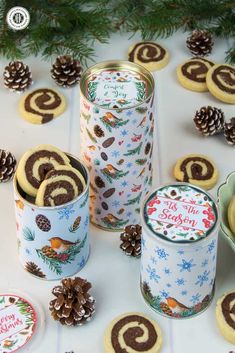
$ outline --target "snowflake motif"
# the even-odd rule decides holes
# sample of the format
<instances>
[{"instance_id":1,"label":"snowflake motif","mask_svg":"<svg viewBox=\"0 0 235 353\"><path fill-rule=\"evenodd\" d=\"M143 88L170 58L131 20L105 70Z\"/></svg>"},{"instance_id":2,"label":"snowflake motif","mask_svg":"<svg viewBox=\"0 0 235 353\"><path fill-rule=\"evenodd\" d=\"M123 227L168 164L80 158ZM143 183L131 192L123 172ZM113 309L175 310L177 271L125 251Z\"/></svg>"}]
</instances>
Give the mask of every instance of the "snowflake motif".
<instances>
[{"instance_id":1,"label":"snowflake motif","mask_svg":"<svg viewBox=\"0 0 235 353\"><path fill-rule=\"evenodd\" d=\"M181 264L177 264L178 267L180 267L180 272L187 271L187 272L191 272L191 268L194 266L195 266L197 265L193 264L193 259L191 259L188 261L187 261L184 259L182 259L182 263Z\"/></svg>"},{"instance_id":2,"label":"snowflake motif","mask_svg":"<svg viewBox=\"0 0 235 353\"><path fill-rule=\"evenodd\" d=\"M198 275L198 277L197 275L198 279L195 283L195 284L200 286L201 288L206 281L207 283L209 279L208 276L210 272L211 271L206 271L206 269L202 275Z\"/></svg>"},{"instance_id":3,"label":"snowflake motif","mask_svg":"<svg viewBox=\"0 0 235 353\"><path fill-rule=\"evenodd\" d=\"M171 273L170 269L165 267L164 270L163 270L166 275L170 275Z\"/></svg>"},{"instance_id":4,"label":"snowflake motif","mask_svg":"<svg viewBox=\"0 0 235 353\"><path fill-rule=\"evenodd\" d=\"M134 125L137 123L137 119L133 119L132 122L133 126Z\"/></svg>"},{"instance_id":5,"label":"snowflake motif","mask_svg":"<svg viewBox=\"0 0 235 353\"><path fill-rule=\"evenodd\" d=\"M151 256L151 260L152 264L157 264L157 259L155 257Z\"/></svg>"},{"instance_id":6,"label":"snowflake motif","mask_svg":"<svg viewBox=\"0 0 235 353\"><path fill-rule=\"evenodd\" d=\"M89 222L89 216L87 216L84 223L84 228L86 228L88 226Z\"/></svg>"},{"instance_id":7,"label":"snowflake motif","mask_svg":"<svg viewBox=\"0 0 235 353\"><path fill-rule=\"evenodd\" d=\"M67 220L69 219L71 215L76 211L74 210L73 209L73 205L69 205L71 206L68 206L64 208L59 211L58 210L58 214L61 216L59 218L60 220L65 218Z\"/></svg>"},{"instance_id":8,"label":"snowflake motif","mask_svg":"<svg viewBox=\"0 0 235 353\"><path fill-rule=\"evenodd\" d=\"M137 174L137 170L134 170L132 173L132 175L136 175Z\"/></svg>"},{"instance_id":9,"label":"snowflake motif","mask_svg":"<svg viewBox=\"0 0 235 353\"><path fill-rule=\"evenodd\" d=\"M124 130L121 131L121 134L123 137L128 135L128 131L124 129Z\"/></svg>"},{"instance_id":10,"label":"snowflake motif","mask_svg":"<svg viewBox=\"0 0 235 353\"><path fill-rule=\"evenodd\" d=\"M183 290L182 292L181 290L181 295L184 296L186 296L188 292L186 291L188 290Z\"/></svg>"},{"instance_id":11,"label":"snowflake motif","mask_svg":"<svg viewBox=\"0 0 235 353\"><path fill-rule=\"evenodd\" d=\"M133 111L129 110L126 112L127 117L128 116L129 117L133 115Z\"/></svg>"},{"instance_id":12,"label":"snowflake motif","mask_svg":"<svg viewBox=\"0 0 235 353\"><path fill-rule=\"evenodd\" d=\"M31 255L31 251L27 248L25 250L26 254Z\"/></svg>"},{"instance_id":13,"label":"snowflake motif","mask_svg":"<svg viewBox=\"0 0 235 353\"><path fill-rule=\"evenodd\" d=\"M178 285L177 286L185 285L186 280L183 278L177 278L178 279L174 282Z\"/></svg>"},{"instance_id":14,"label":"snowflake motif","mask_svg":"<svg viewBox=\"0 0 235 353\"><path fill-rule=\"evenodd\" d=\"M141 245L143 249L146 249L146 241L142 236L141 238Z\"/></svg>"},{"instance_id":15,"label":"snowflake motif","mask_svg":"<svg viewBox=\"0 0 235 353\"><path fill-rule=\"evenodd\" d=\"M112 203L112 206L116 208L120 206L120 202L118 200L114 200Z\"/></svg>"},{"instance_id":16,"label":"snowflake motif","mask_svg":"<svg viewBox=\"0 0 235 353\"><path fill-rule=\"evenodd\" d=\"M167 260L167 258L169 255L165 250L164 248L155 247L157 248L154 250L159 259L164 260L162 259Z\"/></svg>"},{"instance_id":17,"label":"snowflake motif","mask_svg":"<svg viewBox=\"0 0 235 353\"><path fill-rule=\"evenodd\" d=\"M131 144L129 142L127 145L127 148L130 148L131 146Z\"/></svg>"},{"instance_id":18,"label":"snowflake motif","mask_svg":"<svg viewBox=\"0 0 235 353\"><path fill-rule=\"evenodd\" d=\"M131 217L132 213L130 210L128 213L127 211L127 216L128 218Z\"/></svg>"},{"instance_id":19,"label":"snowflake motif","mask_svg":"<svg viewBox=\"0 0 235 353\"><path fill-rule=\"evenodd\" d=\"M126 164L126 168L131 168L133 164L134 163L129 162Z\"/></svg>"},{"instance_id":20,"label":"snowflake motif","mask_svg":"<svg viewBox=\"0 0 235 353\"><path fill-rule=\"evenodd\" d=\"M201 295L198 293L196 295L192 295L192 298L190 300L194 305L200 302Z\"/></svg>"},{"instance_id":21,"label":"snowflake motif","mask_svg":"<svg viewBox=\"0 0 235 353\"><path fill-rule=\"evenodd\" d=\"M111 152L111 156L115 158L118 158L116 157L120 156L120 152L116 150L115 150Z\"/></svg>"},{"instance_id":22,"label":"snowflake motif","mask_svg":"<svg viewBox=\"0 0 235 353\"><path fill-rule=\"evenodd\" d=\"M184 250L181 249L176 252L180 255L183 255L184 254Z\"/></svg>"},{"instance_id":23,"label":"snowflake motif","mask_svg":"<svg viewBox=\"0 0 235 353\"><path fill-rule=\"evenodd\" d=\"M215 240L211 240L213 241L209 244L208 245L207 253L210 253L211 254L215 248L215 242L216 244Z\"/></svg>"},{"instance_id":24,"label":"snowflake motif","mask_svg":"<svg viewBox=\"0 0 235 353\"><path fill-rule=\"evenodd\" d=\"M163 290L161 291L160 292L161 296L164 298L168 298L169 296L169 292L168 292L164 290Z\"/></svg>"},{"instance_id":25,"label":"snowflake motif","mask_svg":"<svg viewBox=\"0 0 235 353\"><path fill-rule=\"evenodd\" d=\"M81 268L85 265L86 261L84 256L83 256L79 264L80 269Z\"/></svg>"},{"instance_id":26,"label":"snowflake motif","mask_svg":"<svg viewBox=\"0 0 235 353\"><path fill-rule=\"evenodd\" d=\"M128 185L127 181L124 180L121 184L124 188L125 187Z\"/></svg>"},{"instance_id":27,"label":"snowflake motif","mask_svg":"<svg viewBox=\"0 0 235 353\"><path fill-rule=\"evenodd\" d=\"M216 255L213 255L212 260L213 262L216 258Z\"/></svg>"},{"instance_id":28,"label":"snowflake motif","mask_svg":"<svg viewBox=\"0 0 235 353\"><path fill-rule=\"evenodd\" d=\"M165 285L169 288L173 286L169 283L168 283Z\"/></svg>"},{"instance_id":29,"label":"snowflake motif","mask_svg":"<svg viewBox=\"0 0 235 353\"><path fill-rule=\"evenodd\" d=\"M157 281L161 278L158 274L157 276L156 269L152 268L148 265L147 269L145 270L147 271L149 275L149 279L152 280L153 280L157 283L159 282Z\"/></svg>"},{"instance_id":30,"label":"snowflake motif","mask_svg":"<svg viewBox=\"0 0 235 353\"><path fill-rule=\"evenodd\" d=\"M206 267L208 264L208 259L206 259L202 262L201 267Z\"/></svg>"}]
</instances>

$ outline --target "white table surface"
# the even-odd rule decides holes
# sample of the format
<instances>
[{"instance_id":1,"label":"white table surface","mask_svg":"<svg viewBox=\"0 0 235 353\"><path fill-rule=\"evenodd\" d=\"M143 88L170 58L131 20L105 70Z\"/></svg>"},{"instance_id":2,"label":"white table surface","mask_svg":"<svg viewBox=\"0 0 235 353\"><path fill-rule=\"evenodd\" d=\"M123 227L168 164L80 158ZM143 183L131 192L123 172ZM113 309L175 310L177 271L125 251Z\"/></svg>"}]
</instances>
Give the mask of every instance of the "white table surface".
<instances>
[{"instance_id":1,"label":"white table surface","mask_svg":"<svg viewBox=\"0 0 235 353\"><path fill-rule=\"evenodd\" d=\"M103 353L103 333L106 326L115 316L128 311L139 311L147 314L157 320L163 331L163 342L162 353L196 353L200 352L227 353L235 349L233 345L225 341L218 331L215 320L215 300L225 292L235 288L235 255L221 235L219 240L216 292L211 306L202 314L194 318L179 321L168 319L157 314L148 307L142 299L139 288L139 269L140 261L125 256L119 248L119 234L102 231L91 225L90 230L92 246L90 259L79 275L90 280L93 286L91 291L96 300L96 313L92 320L82 327L73 328L61 326L50 318L48 304L52 297L51 290L58 282L46 282L33 277L23 270L17 258L17 252L12 183L0 184L1 232L0 263L1 282L0 287L4 289L15 288L27 293L42 305L46 320L44 333L37 345L25 351L39 353L62 353L72 351L76 353ZM173 181L172 168L177 158L188 153L205 153L216 162L220 172L219 184L211 191L215 195L218 186L235 167L235 149L227 144L223 137L204 138L196 131L192 119L197 109L204 105L211 105L221 108L224 112L227 120L235 116L234 105L223 104L215 99L208 93L199 93L186 90L177 82L176 73L177 65L189 58L190 54L185 45L187 33L178 33L170 38L157 41L168 49L170 54L170 62L166 68L154 74L156 81L156 104L157 144L155 144L154 164L155 172L154 185ZM33 125L21 119L18 112L19 95L6 90L1 79L0 86L1 119L0 132L0 148L10 150L18 159L29 148L38 144L49 143L75 155L79 155L79 87L62 91L68 99L68 108L63 116L45 125ZM140 39L137 35L130 39L128 35L115 34L111 37L110 44L95 43L96 62L111 59L126 59L128 46ZM42 61L38 58L28 58L24 61L30 65L35 83L33 88L46 87L56 87L49 74L51 63ZM229 43L217 39L210 59L222 63ZM1 73L8 61L4 59L0 64Z\"/></svg>"}]
</instances>

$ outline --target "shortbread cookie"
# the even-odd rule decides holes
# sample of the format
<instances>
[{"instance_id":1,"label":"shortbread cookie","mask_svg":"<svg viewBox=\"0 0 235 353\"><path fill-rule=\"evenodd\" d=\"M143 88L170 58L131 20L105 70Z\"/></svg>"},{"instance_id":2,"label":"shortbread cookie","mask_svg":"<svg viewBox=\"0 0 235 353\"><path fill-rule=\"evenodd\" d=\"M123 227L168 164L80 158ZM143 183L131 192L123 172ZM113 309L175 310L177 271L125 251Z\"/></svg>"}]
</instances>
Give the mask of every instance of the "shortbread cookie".
<instances>
[{"instance_id":1,"label":"shortbread cookie","mask_svg":"<svg viewBox=\"0 0 235 353\"><path fill-rule=\"evenodd\" d=\"M219 299L216 306L216 317L217 323L221 333L224 337L227 340L233 344L235 344L235 290L231 292L226 294Z\"/></svg>"},{"instance_id":2,"label":"shortbread cookie","mask_svg":"<svg viewBox=\"0 0 235 353\"><path fill-rule=\"evenodd\" d=\"M174 175L177 181L188 182L203 188L203 189L208 190L212 188L217 182L219 173L214 163L206 156L198 154L189 154L177 160L176 164L174 168Z\"/></svg>"},{"instance_id":3,"label":"shortbread cookie","mask_svg":"<svg viewBox=\"0 0 235 353\"><path fill-rule=\"evenodd\" d=\"M235 235L235 196L233 196L229 204L227 213L229 226L232 233Z\"/></svg>"},{"instance_id":4,"label":"shortbread cookie","mask_svg":"<svg viewBox=\"0 0 235 353\"><path fill-rule=\"evenodd\" d=\"M182 64L177 67L177 75L178 79L182 86L189 90L201 92L205 91L209 91L208 90L206 82L206 75L208 71L214 64L214 63L206 59L198 57L194 57Z\"/></svg>"},{"instance_id":5,"label":"shortbread cookie","mask_svg":"<svg viewBox=\"0 0 235 353\"><path fill-rule=\"evenodd\" d=\"M63 165L70 165L69 159L66 154L61 151L55 147L50 145L40 145L27 151L22 157L19 162L18 167L16 172L17 180L19 184L23 191L27 194L35 197L37 193L38 188L48 172L58 166Z\"/></svg>"},{"instance_id":6,"label":"shortbread cookie","mask_svg":"<svg viewBox=\"0 0 235 353\"><path fill-rule=\"evenodd\" d=\"M38 190L35 202L37 206L56 206L61 205L67 203L71 201L75 198L82 193L85 187L85 181L81 173L76 169L69 166L60 166L56 167L47 173L45 179L41 184Z\"/></svg>"},{"instance_id":7,"label":"shortbread cookie","mask_svg":"<svg viewBox=\"0 0 235 353\"><path fill-rule=\"evenodd\" d=\"M163 47L156 43L152 42L140 42L133 45L129 48L128 55L128 60L135 63L139 64L143 66L147 69L151 71L155 71L161 69L167 65L169 61L169 55L167 51Z\"/></svg>"},{"instance_id":8,"label":"shortbread cookie","mask_svg":"<svg viewBox=\"0 0 235 353\"><path fill-rule=\"evenodd\" d=\"M19 108L21 116L26 120L31 123L36 124L43 124L48 122L55 118L63 113L66 107L66 102L64 96L56 91L48 88L39 89L35 90L30 93L25 95L20 101Z\"/></svg>"},{"instance_id":9,"label":"shortbread cookie","mask_svg":"<svg viewBox=\"0 0 235 353\"><path fill-rule=\"evenodd\" d=\"M235 104L235 67L229 65L223 64L221 65L215 65L211 68L209 70L206 77L206 83L210 93L218 99L226 103Z\"/></svg>"},{"instance_id":10,"label":"shortbread cookie","mask_svg":"<svg viewBox=\"0 0 235 353\"><path fill-rule=\"evenodd\" d=\"M107 328L105 332L104 339L104 347L106 353L133 353L137 352L148 353L158 353L162 345L162 336L160 328L156 322L141 313L131 312L119 316L112 321Z\"/></svg>"}]
</instances>

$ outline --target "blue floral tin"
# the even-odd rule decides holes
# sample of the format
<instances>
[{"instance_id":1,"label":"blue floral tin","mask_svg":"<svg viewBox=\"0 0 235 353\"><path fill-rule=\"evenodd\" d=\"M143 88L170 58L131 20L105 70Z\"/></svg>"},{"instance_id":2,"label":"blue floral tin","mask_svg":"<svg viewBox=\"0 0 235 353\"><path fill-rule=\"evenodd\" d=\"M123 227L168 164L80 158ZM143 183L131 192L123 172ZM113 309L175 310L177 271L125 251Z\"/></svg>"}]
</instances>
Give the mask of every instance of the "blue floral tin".
<instances>
[{"instance_id":1,"label":"blue floral tin","mask_svg":"<svg viewBox=\"0 0 235 353\"><path fill-rule=\"evenodd\" d=\"M112 61L100 63L88 69L83 75L80 82L81 96L81 103L80 107L81 115L80 123L81 131L81 155L90 172L90 206L91 222L100 227L109 230L121 230L128 224L135 224L140 222L140 205L142 200L150 190L152 181L152 162L154 119L154 79L150 72L144 68L133 63L122 61Z\"/></svg>"},{"instance_id":2,"label":"blue floral tin","mask_svg":"<svg viewBox=\"0 0 235 353\"><path fill-rule=\"evenodd\" d=\"M185 318L193 316L206 309L211 302L214 292L216 272L216 265L219 218L217 206L212 197L202 189L186 183L176 183L160 187L148 195L143 204L141 212L143 234L142 235L141 278L141 291L146 302L158 313L172 318Z\"/></svg>"},{"instance_id":3,"label":"blue floral tin","mask_svg":"<svg viewBox=\"0 0 235 353\"><path fill-rule=\"evenodd\" d=\"M16 175L14 178L14 188L16 221L19 259L26 271L39 278L49 280L54 280L73 275L83 268L87 261L89 256L90 247L89 236L89 207L88 203L89 195L89 177L87 168L79 160L72 156L68 155L74 168L78 169L83 176L86 182L86 187L83 193L69 203L60 206L50 207L37 207L25 194L21 189L17 182Z\"/></svg>"}]
</instances>

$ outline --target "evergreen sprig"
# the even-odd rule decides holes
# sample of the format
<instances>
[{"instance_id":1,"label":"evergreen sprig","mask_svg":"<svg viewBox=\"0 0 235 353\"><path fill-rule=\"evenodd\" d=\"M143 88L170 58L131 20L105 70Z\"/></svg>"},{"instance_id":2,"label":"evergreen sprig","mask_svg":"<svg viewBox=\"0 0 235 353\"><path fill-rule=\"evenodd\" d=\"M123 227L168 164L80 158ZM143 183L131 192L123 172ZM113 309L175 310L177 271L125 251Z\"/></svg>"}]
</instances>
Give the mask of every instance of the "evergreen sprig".
<instances>
[{"instance_id":1,"label":"evergreen sprig","mask_svg":"<svg viewBox=\"0 0 235 353\"><path fill-rule=\"evenodd\" d=\"M117 0L113 1L103 0L21 0L20 5L26 8L30 13L31 19L29 27L20 31L14 31L7 26L6 15L9 9L19 4L18 0L0 0L0 54L8 58L14 59L41 54L46 59L53 55L70 54L74 56L84 63L95 55L93 47L94 41L107 42L111 32L119 30L132 33L140 32L144 40L153 40L159 37L168 37L178 30L191 31L195 29L206 29L216 36L226 38L230 38L233 42L227 53L226 60L235 63L235 4L234 0L127 0Z\"/></svg>"}]
</instances>

